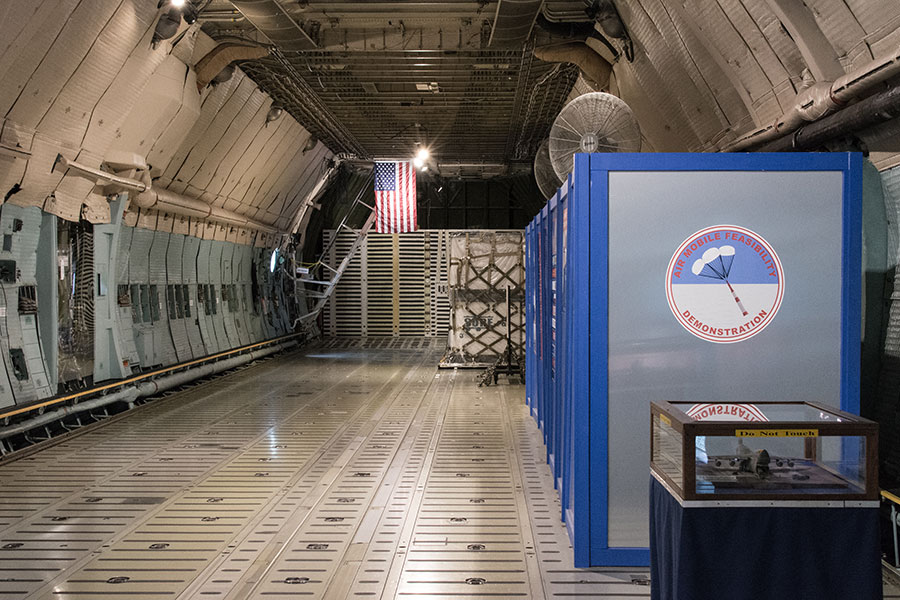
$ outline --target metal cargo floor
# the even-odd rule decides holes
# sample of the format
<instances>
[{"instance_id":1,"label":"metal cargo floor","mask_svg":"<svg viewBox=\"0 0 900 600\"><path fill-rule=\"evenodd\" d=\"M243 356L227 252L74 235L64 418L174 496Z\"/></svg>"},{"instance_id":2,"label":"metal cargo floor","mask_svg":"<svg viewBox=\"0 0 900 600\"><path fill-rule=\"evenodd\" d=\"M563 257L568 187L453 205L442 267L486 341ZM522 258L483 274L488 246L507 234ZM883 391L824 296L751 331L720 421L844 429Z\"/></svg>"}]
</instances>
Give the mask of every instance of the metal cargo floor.
<instances>
[{"instance_id":1,"label":"metal cargo floor","mask_svg":"<svg viewBox=\"0 0 900 600\"><path fill-rule=\"evenodd\" d=\"M442 349L429 339L332 340L313 349L282 356L132 411L0 466L0 599L26 598L234 599L278 597L475 599L588 597L625 600L650 597L645 569L575 570L540 436L523 404L524 386L504 385L478 389L472 371L437 371Z\"/></svg>"}]
</instances>

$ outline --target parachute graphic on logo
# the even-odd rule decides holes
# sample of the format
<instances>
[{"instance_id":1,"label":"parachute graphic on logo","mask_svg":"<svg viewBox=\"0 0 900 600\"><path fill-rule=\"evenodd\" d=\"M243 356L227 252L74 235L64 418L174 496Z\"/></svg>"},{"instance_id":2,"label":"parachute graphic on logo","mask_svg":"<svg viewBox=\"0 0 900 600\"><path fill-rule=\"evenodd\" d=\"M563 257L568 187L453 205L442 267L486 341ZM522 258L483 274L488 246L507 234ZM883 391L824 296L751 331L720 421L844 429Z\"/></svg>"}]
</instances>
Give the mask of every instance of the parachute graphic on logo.
<instances>
[{"instance_id":1,"label":"parachute graphic on logo","mask_svg":"<svg viewBox=\"0 0 900 600\"><path fill-rule=\"evenodd\" d=\"M745 228L729 225L719 225L702 230L687 238L678 248L670 261L666 276L666 289L669 306L679 323L692 334L707 341L719 343L732 343L746 340L758 334L771 323L781 304L784 291L784 279L781 264L775 251L762 236Z\"/></svg>"},{"instance_id":2,"label":"parachute graphic on logo","mask_svg":"<svg viewBox=\"0 0 900 600\"><path fill-rule=\"evenodd\" d=\"M730 270L734 260L735 250L733 246L723 246L719 248L712 248L706 251L701 259L696 260L692 268L692 272L696 275L724 281L734 298L743 316L748 316L747 312L728 280Z\"/></svg>"}]
</instances>

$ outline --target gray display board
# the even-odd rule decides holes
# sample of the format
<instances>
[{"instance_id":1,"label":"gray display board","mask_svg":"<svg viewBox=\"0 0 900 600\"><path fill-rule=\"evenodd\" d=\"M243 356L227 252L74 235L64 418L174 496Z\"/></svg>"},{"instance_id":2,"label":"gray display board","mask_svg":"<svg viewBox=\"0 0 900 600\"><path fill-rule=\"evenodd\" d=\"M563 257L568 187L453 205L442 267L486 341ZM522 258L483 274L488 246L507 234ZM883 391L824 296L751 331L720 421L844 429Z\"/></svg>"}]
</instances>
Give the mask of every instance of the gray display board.
<instances>
[{"instance_id":1,"label":"gray display board","mask_svg":"<svg viewBox=\"0 0 900 600\"><path fill-rule=\"evenodd\" d=\"M841 347L842 172L610 172L609 177L609 411L608 547L645 547L649 544L648 525L649 405L651 401L709 401L810 400L840 407ZM689 332L697 320L680 322L667 299L667 268L682 244L698 231L722 225L740 226L761 236L780 258L783 297L776 313L753 337L719 344ZM706 288L695 286L702 294L714 297L723 319L741 322L743 308L748 313L744 321L753 326L753 317L766 311L767 296L734 272L734 294L723 281L711 280ZM690 270L705 250L740 243L723 235L697 251L683 267ZM680 305L679 314L691 311ZM715 321L717 314L703 320ZM729 326L712 328L729 331Z\"/></svg>"}]
</instances>

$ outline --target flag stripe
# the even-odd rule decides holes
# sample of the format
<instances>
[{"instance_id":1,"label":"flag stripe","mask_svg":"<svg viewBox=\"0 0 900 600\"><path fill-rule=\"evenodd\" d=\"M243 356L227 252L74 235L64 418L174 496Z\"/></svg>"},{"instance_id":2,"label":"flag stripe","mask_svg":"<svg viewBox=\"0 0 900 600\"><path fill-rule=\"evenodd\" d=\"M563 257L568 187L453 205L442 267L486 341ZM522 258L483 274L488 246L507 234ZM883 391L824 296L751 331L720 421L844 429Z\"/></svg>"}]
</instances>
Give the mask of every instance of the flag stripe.
<instances>
[{"instance_id":1,"label":"flag stripe","mask_svg":"<svg viewBox=\"0 0 900 600\"><path fill-rule=\"evenodd\" d=\"M383 233L400 233L418 230L417 217L416 194L416 172L411 162L375 162L375 189L376 231Z\"/></svg>"}]
</instances>

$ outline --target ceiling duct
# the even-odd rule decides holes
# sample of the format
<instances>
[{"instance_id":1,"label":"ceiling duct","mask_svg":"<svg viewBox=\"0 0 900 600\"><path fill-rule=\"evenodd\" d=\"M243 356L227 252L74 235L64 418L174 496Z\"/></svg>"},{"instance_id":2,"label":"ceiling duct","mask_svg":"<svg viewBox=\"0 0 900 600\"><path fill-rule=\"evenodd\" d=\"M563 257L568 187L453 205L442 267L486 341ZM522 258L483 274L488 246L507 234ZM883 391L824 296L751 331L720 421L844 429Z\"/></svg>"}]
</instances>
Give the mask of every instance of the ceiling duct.
<instances>
[{"instance_id":1,"label":"ceiling duct","mask_svg":"<svg viewBox=\"0 0 900 600\"><path fill-rule=\"evenodd\" d=\"M493 48L519 48L526 42L530 35L536 18L543 4L543 0L499 0L489 42L489 46Z\"/></svg>"},{"instance_id":2,"label":"ceiling duct","mask_svg":"<svg viewBox=\"0 0 900 600\"><path fill-rule=\"evenodd\" d=\"M562 182L574 168L574 154L579 153L618 152L638 152L641 146L641 135L639 126L629 106L616 96L601 92L594 92L580 96L565 106L555 120L550 133L549 151L553 169Z\"/></svg>"},{"instance_id":3,"label":"ceiling duct","mask_svg":"<svg viewBox=\"0 0 900 600\"><path fill-rule=\"evenodd\" d=\"M582 41L578 41L535 48L534 56L540 60L547 62L563 62L576 64L584 75L595 83L598 88L608 89L612 65L593 49Z\"/></svg>"},{"instance_id":4,"label":"ceiling duct","mask_svg":"<svg viewBox=\"0 0 900 600\"><path fill-rule=\"evenodd\" d=\"M561 180L557 175L551 163L549 147L549 139L545 139L539 146L534 161L534 177L543 198L546 199L550 198L562 184Z\"/></svg>"},{"instance_id":5,"label":"ceiling duct","mask_svg":"<svg viewBox=\"0 0 900 600\"><path fill-rule=\"evenodd\" d=\"M253 46L245 44L221 43L199 60L195 67L198 90L201 90L212 81L228 66L233 62L239 60L252 60L262 58L268 55L268 49L261 46Z\"/></svg>"},{"instance_id":6,"label":"ceiling duct","mask_svg":"<svg viewBox=\"0 0 900 600\"><path fill-rule=\"evenodd\" d=\"M601 0L595 6L596 19L604 33L609 36L618 39L626 39L629 37L625 26L619 15L613 0Z\"/></svg>"},{"instance_id":7,"label":"ceiling duct","mask_svg":"<svg viewBox=\"0 0 900 600\"><path fill-rule=\"evenodd\" d=\"M232 0L233 6L253 25L274 44L284 51L305 51L317 48L317 44L289 14L277 0Z\"/></svg>"}]
</instances>

